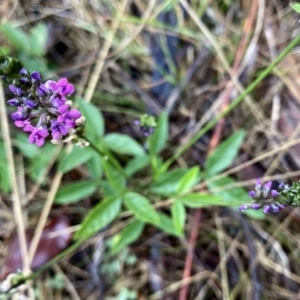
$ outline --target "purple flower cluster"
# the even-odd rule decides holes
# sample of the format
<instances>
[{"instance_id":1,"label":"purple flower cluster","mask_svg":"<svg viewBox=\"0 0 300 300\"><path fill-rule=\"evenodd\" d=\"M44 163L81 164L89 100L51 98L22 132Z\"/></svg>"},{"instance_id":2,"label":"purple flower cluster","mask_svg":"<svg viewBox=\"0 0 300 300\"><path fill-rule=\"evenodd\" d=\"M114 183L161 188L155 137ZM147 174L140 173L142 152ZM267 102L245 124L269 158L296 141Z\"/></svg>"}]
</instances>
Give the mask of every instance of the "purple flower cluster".
<instances>
[{"instance_id":1,"label":"purple flower cluster","mask_svg":"<svg viewBox=\"0 0 300 300\"><path fill-rule=\"evenodd\" d=\"M66 98L74 92L74 86L68 82L67 78L62 78L57 82L50 80L43 83L40 73L36 72L29 73L27 70L23 69L20 72L20 78L8 87L16 97L7 101L9 105L17 107L17 111L10 115L17 127L23 128L23 131L29 132L29 142L35 144L39 147L43 146L47 137L52 135L52 140L55 144L60 140L68 135L73 133L76 127L82 125L84 120L80 112L76 109L71 108L72 102Z\"/></svg>"},{"instance_id":2,"label":"purple flower cluster","mask_svg":"<svg viewBox=\"0 0 300 300\"><path fill-rule=\"evenodd\" d=\"M136 120L134 121L135 125L139 126L141 131L145 137L146 137L154 133L156 126L157 126L156 121L154 117L147 114L142 114L144 115L141 115L139 120Z\"/></svg>"},{"instance_id":3,"label":"purple flower cluster","mask_svg":"<svg viewBox=\"0 0 300 300\"><path fill-rule=\"evenodd\" d=\"M282 208L286 207L284 205L278 202L276 198L281 195L280 194L277 190L271 190L272 182L270 181L262 185L262 181L259 177L256 181L255 190L253 190L249 191L249 196L255 201L252 203L244 204L239 207L239 211L244 211L248 209L252 209L257 210L262 208L263 212L266 214L271 213L269 212L278 213ZM277 189L281 189L285 186L282 182Z\"/></svg>"}]
</instances>

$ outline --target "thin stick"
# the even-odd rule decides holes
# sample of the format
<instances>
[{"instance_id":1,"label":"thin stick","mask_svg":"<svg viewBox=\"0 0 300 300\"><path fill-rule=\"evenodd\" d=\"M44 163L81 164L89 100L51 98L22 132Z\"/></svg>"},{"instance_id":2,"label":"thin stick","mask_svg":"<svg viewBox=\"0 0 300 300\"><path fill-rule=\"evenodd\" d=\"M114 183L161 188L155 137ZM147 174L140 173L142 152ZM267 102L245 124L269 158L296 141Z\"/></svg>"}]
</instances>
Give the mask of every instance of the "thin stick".
<instances>
[{"instance_id":1,"label":"thin stick","mask_svg":"<svg viewBox=\"0 0 300 300\"><path fill-rule=\"evenodd\" d=\"M25 225L24 218L22 210L22 203L20 198L20 194L19 187L17 183L16 169L15 166L13 155L12 145L10 136L10 132L8 124L6 105L1 80L0 83L0 106L1 124L3 132L3 138L6 156L8 164L11 183L13 195L12 194L13 202L13 209L16 223L21 255L22 255L23 271L26 276L31 273L29 260L28 256L26 239L25 230Z\"/></svg>"}]
</instances>

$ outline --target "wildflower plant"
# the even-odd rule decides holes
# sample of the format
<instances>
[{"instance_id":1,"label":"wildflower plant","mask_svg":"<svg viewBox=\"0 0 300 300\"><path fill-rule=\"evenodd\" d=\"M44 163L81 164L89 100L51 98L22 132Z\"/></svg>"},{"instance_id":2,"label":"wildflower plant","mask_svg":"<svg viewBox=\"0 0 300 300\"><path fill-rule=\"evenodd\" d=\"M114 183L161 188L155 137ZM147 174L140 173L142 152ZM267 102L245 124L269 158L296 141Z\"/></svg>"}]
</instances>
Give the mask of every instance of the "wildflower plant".
<instances>
[{"instance_id":1,"label":"wildflower plant","mask_svg":"<svg viewBox=\"0 0 300 300\"><path fill-rule=\"evenodd\" d=\"M182 150L178 150L168 161L163 161L162 151L168 147L169 124L167 112L162 112L157 119L145 114L136 122L144 136L142 145L128 135L117 133L105 133L104 119L100 111L92 104L77 98L79 109L74 108L69 96L74 94L74 86L65 78L61 78L57 81L50 80L44 81L40 72L29 72L18 61L8 57L2 57L0 63L2 80L8 84L10 92L15 95L6 102L16 110L10 115L14 124L28 134L28 142L37 146L41 152L48 138L55 144L68 141L91 146L84 148L74 146L70 153L65 152L59 159L58 172L65 173L82 164L86 164L90 180L82 180L63 184L58 190L54 201L58 205L73 204L101 190L101 200L89 210L80 225L79 229L74 235L74 245L79 245L98 231L103 229L120 216L126 215L126 225L112 237L109 245L112 253L118 253L140 237L146 225L152 225L172 236L179 237L185 235L186 209L220 206L232 207L259 218L270 212L276 213L288 205L299 206L300 183L295 183L291 187L283 184L276 190L271 188L271 181L264 184L258 179L254 190L248 193L242 188L225 189L226 186L235 183L234 179L226 175L214 181L215 176L227 169L233 162L237 155L246 133L241 129L224 140L207 158L203 170L198 166L187 168L170 168L171 163ZM168 207L170 212L160 210L162 206Z\"/></svg>"}]
</instances>

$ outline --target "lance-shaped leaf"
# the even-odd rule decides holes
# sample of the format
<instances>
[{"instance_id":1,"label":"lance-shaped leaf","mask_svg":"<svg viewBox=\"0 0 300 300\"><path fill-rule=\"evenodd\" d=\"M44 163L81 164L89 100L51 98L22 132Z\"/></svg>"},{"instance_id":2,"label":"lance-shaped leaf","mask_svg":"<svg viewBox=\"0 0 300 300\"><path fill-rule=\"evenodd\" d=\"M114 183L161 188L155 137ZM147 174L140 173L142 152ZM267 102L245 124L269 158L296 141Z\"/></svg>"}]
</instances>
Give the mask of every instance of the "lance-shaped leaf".
<instances>
[{"instance_id":1,"label":"lance-shaped leaf","mask_svg":"<svg viewBox=\"0 0 300 300\"><path fill-rule=\"evenodd\" d=\"M75 239L84 238L90 236L94 234L98 231L102 229L115 219L118 214L119 214L121 206L121 198L117 196L113 196L107 198L103 200L96 206L91 210L90 210L88 214L83 221L79 230L75 235Z\"/></svg>"},{"instance_id":2,"label":"lance-shaped leaf","mask_svg":"<svg viewBox=\"0 0 300 300\"><path fill-rule=\"evenodd\" d=\"M133 212L133 213L137 218L149 223L156 225L160 224L159 223L159 216L157 212L149 200L145 197L137 193L133 192L129 192L125 194L125 199L124 197L126 207Z\"/></svg>"}]
</instances>

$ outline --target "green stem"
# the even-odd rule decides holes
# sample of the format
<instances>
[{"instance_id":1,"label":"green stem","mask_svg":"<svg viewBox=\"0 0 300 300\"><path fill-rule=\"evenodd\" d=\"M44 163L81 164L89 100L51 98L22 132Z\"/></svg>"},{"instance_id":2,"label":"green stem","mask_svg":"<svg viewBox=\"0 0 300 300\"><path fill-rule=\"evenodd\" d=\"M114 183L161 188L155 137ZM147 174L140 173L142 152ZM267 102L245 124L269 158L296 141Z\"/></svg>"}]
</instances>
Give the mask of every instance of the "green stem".
<instances>
[{"instance_id":1,"label":"green stem","mask_svg":"<svg viewBox=\"0 0 300 300\"><path fill-rule=\"evenodd\" d=\"M285 58L288 54L300 41L300 35L297 35L287 46L269 66L263 70L257 78L239 95L235 98L227 108L211 121L197 133L194 136L194 137L185 144L179 147L171 158L165 162L163 166L164 170L168 169L171 164L175 161L196 142L206 133L216 125L218 121L224 117L243 101L246 96L255 89L264 78L271 73L274 68Z\"/></svg>"}]
</instances>

